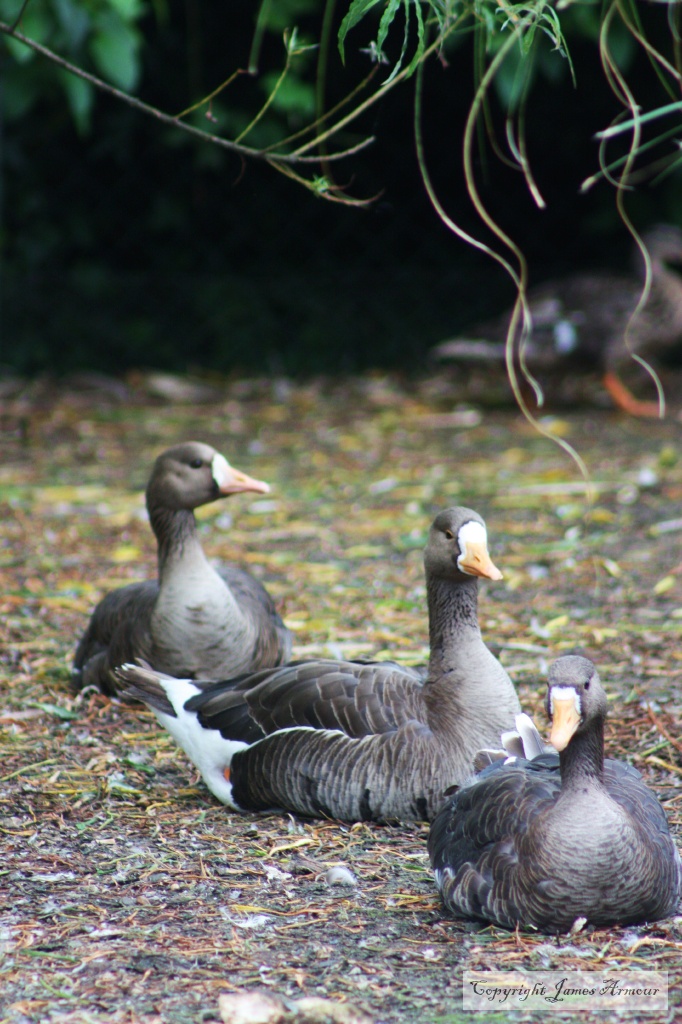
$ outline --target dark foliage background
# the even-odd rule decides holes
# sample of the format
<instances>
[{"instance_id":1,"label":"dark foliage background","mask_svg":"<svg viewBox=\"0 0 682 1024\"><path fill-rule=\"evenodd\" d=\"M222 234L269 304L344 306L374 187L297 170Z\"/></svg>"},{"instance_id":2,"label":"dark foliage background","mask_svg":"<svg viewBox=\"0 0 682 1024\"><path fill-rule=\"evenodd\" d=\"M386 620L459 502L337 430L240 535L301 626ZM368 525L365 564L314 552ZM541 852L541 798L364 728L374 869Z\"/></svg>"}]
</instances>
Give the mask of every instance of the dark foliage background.
<instances>
[{"instance_id":1,"label":"dark foliage background","mask_svg":"<svg viewBox=\"0 0 682 1024\"><path fill-rule=\"evenodd\" d=\"M354 196L379 196L368 209L326 202L265 166L248 163L168 129L104 95L97 98L89 132L78 133L61 95L44 95L26 116L7 122L2 138L2 275L0 285L1 364L23 374L93 369L119 374L131 367L300 374L425 365L429 346L505 305L513 292L500 269L447 232L430 207L417 166L413 136L414 84L408 80L367 113L347 138L376 135L375 145L339 166L336 179ZM537 81L528 106L528 144L534 172L549 208L538 212L520 175L487 154L477 158L482 195L491 212L527 253L534 281L589 265L627 266L628 244L616 212L613 186L603 183L581 197L579 183L598 167L594 132L606 126L619 108L604 79L595 42L576 32L570 40L578 83L575 89L564 66L558 79ZM143 74L136 94L167 112L182 110L248 61L257 5L172 2L164 19L149 11L144 19ZM469 201L461 170L462 129L474 91L471 45L465 40L442 61L431 60L425 78L424 129L428 165L445 208L466 229L487 238ZM644 186L628 197L628 207L639 227L661 219L682 223L679 177L674 175L655 188ZM362 53L376 24L355 28L347 41L347 65L342 67L335 46L330 48L329 106L369 69L368 55ZM666 98L640 50L626 65L641 103L656 106ZM223 96L223 105L246 123L255 85L244 77ZM274 32L265 38L260 67L277 70L282 64L282 41ZM667 47L664 12L642 10L653 38ZM298 24L319 36L319 12L314 10ZM10 59L0 41L0 59L6 69Z\"/></svg>"}]
</instances>

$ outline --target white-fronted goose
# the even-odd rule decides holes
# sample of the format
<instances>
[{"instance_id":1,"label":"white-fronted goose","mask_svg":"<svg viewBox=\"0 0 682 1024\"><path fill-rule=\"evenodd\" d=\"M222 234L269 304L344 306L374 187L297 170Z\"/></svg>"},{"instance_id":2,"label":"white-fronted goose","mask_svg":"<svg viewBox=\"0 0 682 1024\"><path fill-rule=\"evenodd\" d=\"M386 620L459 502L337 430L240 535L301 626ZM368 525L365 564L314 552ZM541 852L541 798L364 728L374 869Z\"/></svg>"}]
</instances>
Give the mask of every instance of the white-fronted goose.
<instances>
[{"instance_id":1,"label":"white-fronted goose","mask_svg":"<svg viewBox=\"0 0 682 1024\"><path fill-rule=\"evenodd\" d=\"M531 369L597 365L602 369L604 385L617 405L636 416L658 416L658 403L635 399L620 377L634 354L649 360L682 343L682 275L678 272L682 259L682 230L672 225L658 225L642 233L642 239L651 259L651 288L646 303L637 315L631 320L641 298L646 267L638 246L633 253L637 271L631 275L601 272L575 274L529 289L528 302L532 319L532 333L525 348L525 358ZM502 316L473 328L467 337L457 338L439 344L432 351L437 359L504 360L504 342L510 319L508 312Z\"/></svg>"},{"instance_id":2,"label":"white-fronted goose","mask_svg":"<svg viewBox=\"0 0 682 1024\"><path fill-rule=\"evenodd\" d=\"M107 693L116 693L115 666L140 658L161 671L193 678L217 678L285 663L291 654L291 638L265 588L244 570L231 566L216 571L207 561L196 531L195 508L229 495L244 492L268 493L268 485L236 470L210 446L192 441L169 448L157 458L146 491L146 504L158 547L158 580L129 585L109 593L96 608L75 653L72 679L75 690L94 684Z\"/></svg>"},{"instance_id":3,"label":"white-fronted goose","mask_svg":"<svg viewBox=\"0 0 682 1024\"><path fill-rule=\"evenodd\" d=\"M498 743L501 730L512 726L520 705L508 675L482 641L477 614L478 577L502 578L488 555L485 524L480 516L468 508L454 508L439 513L431 528L424 557L429 617L430 651L428 673L387 662L307 661L200 688L188 681L165 678L142 667L126 666L118 673L124 693L147 703L198 768L211 792L235 810L287 809L301 814L350 820L429 819L443 800L445 788L470 775L473 756L482 744Z\"/></svg>"},{"instance_id":4,"label":"white-fronted goose","mask_svg":"<svg viewBox=\"0 0 682 1024\"><path fill-rule=\"evenodd\" d=\"M682 886L682 866L661 805L634 768L623 762L603 758L604 721L607 711L606 697L593 663L582 657L564 656L551 665L548 683L548 712L552 720L551 742L559 751L559 756L543 754L531 761L513 757L490 765L475 782L461 789L436 815L428 839L429 856L446 906L458 916L488 921L509 929L519 927L553 933L567 932L579 918L597 926L655 921L675 913Z\"/></svg>"}]
</instances>

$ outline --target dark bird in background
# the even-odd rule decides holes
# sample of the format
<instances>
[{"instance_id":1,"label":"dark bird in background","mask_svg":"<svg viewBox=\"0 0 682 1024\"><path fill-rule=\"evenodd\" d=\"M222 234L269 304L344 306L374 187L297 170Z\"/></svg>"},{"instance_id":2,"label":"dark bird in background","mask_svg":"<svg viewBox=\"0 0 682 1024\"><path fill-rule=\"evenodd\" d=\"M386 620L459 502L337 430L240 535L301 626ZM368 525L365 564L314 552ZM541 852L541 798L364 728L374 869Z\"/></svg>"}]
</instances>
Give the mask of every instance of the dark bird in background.
<instances>
[{"instance_id":1,"label":"dark bird in background","mask_svg":"<svg viewBox=\"0 0 682 1024\"><path fill-rule=\"evenodd\" d=\"M93 684L109 695L118 692L114 669L125 662L141 658L161 671L196 678L217 678L287 662L291 652L291 636L263 585L244 570L230 565L215 570L206 557L198 537L194 509L224 497L242 492L268 493L269 486L231 467L224 456L205 443L189 442L168 449L156 459L146 491L146 504L158 547L158 579L129 585L108 593L95 609L75 655L71 682L76 691Z\"/></svg>"},{"instance_id":2,"label":"dark bird in background","mask_svg":"<svg viewBox=\"0 0 682 1024\"><path fill-rule=\"evenodd\" d=\"M581 273L545 283L529 290L527 298L532 321L532 331L524 343L523 354L529 370L570 370L596 365L601 370L605 387L619 407L636 416L658 416L658 403L637 400L620 378L634 355L652 363L682 343L682 244L682 230L672 225L659 225L642 233L642 241L648 252L651 266L650 291L642 308L638 309L645 282L645 261L637 245L634 252L635 272L629 275L603 272ZM476 326L464 336L440 343L430 351L437 360L502 361L505 356L505 344L511 312Z\"/></svg>"},{"instance_id":3,"label":"dark bird in background","mask_svg":"<svg viewBox=\"0 0 682 1024\"><path fill-rule=\"evenodd\" d=\"M206 686L131 665L117 670L124 695L146 702L190 758L215 796L237 811L284 809L308 816L331 817L349 821L430 819L445 798L445 789L470 777L473 756L481 746L499 743L500 731L512 728L520 705L510 677L482 640L477 614L478 578L500 579L502 575L489 558L484 521L474 510L458 507L442 511L433 522L424 555L429 617L430 655L428 670L400 666L391 662L305 661Z\"/></svg>"},{"instance_id":4,"label":"dark bird in background","mask_svg":"<svg viewBox=\"0 0 682 1024\"><path fill-rule=\"evenodd\" d=\"M430 859L445 905L457 916L489 922L511 929L518 927L552 933L568 932L577 920L597 926L655 921L675 914L682 888L682 864L657 795L647 788L636 769L624 762L604 758L604 724L608 702L594 665L585 657L563 656L549 668L547 706L552 722L550 742L560 753L546 754L539 739L525 755L495 760L492 751L483 760L493 760L470 785L464 786L443 806L433 821L428 841Z\"/></svg>"}]
</instances>

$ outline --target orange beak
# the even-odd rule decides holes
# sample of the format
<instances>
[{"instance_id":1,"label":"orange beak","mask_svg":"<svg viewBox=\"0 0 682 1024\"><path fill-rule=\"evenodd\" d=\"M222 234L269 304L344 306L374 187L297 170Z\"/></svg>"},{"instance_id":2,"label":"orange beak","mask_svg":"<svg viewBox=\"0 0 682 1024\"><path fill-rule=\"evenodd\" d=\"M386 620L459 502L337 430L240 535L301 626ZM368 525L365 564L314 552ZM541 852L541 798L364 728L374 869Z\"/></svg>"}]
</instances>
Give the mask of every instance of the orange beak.
<instances>
[{"instance_id":1,"label":"orange beak","mask_svg":"<svg viewBox=\"0 0 682 1024\"><path fill-rule=\"evenodd\" d=\"M484 544L471 541L467 541L464 553L458 558L458 566L464 572L471 575L497 581L503 578L502 572L494 565Z\"/></svg>"},{"instance_id":2,"label":"orange beak","mask_svg":"<svg viewBox=\"0 0 682 1024\"><path fill-rule=\"evenodd\" d=\"M222 475L219 485L219 491L220 495L228 495L245 492L254 492L262 494L267 494L271 490L267 483L255 479L229 465L226 470Z\"/></svg>"},{"instance_id":3,"label":"orange beak","mask_svg":"<svg viewBox=\"0 0 682 1024\"><path fill-rule=\"evenodd\" d=\"M550 742L558 752L564 750L570 741L580 723L580 717L573 697L563 698L552 697L552 726L550 736Z\"/></svg>"}]
</instances>

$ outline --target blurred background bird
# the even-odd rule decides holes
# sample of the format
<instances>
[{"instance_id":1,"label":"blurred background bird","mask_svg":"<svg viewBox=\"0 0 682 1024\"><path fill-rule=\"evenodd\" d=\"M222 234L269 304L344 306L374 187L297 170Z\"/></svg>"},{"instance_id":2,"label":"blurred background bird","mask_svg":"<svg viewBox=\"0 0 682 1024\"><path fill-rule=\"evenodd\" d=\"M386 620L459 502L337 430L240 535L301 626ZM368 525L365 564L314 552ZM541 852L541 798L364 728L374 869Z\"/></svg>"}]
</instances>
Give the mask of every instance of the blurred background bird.
<instances>
[{"instance_id":1,"label":"blurred background bird","mask_svg":"<svg viewBox=\"0 0 682 1024\"><path fill-rule=\"evenodd\" d=\"M636 399L624 381L632 368L639 369L638 383L642 384L640 359L655 368L657 362L682 344L682 230L676 226L662 224L643 232L641 238L647 256L635 245L633 273L585 272L549 281L529 290L527 296L530 324L525 338L522 317L515 331L515 362L523 361L530 371L567 372L598 368L603 384L617 406L635 416L659 416L659 401ZM503 361L512 310L475 326L466 335L442 342L431 350L432 358L477 363ZM647 278L647 258L651 269Z\"/></svg>"}]
</instances>

